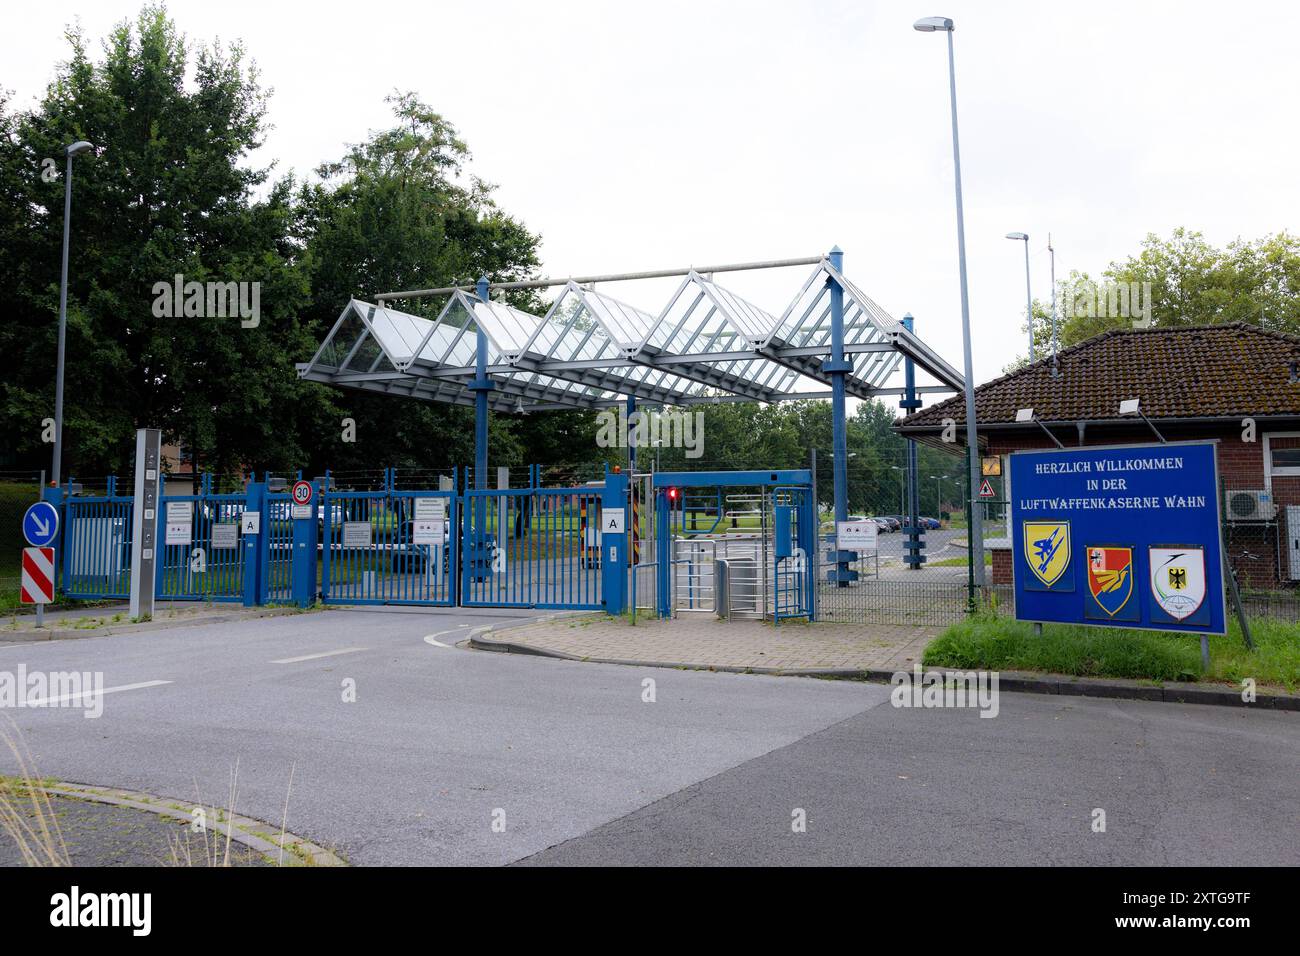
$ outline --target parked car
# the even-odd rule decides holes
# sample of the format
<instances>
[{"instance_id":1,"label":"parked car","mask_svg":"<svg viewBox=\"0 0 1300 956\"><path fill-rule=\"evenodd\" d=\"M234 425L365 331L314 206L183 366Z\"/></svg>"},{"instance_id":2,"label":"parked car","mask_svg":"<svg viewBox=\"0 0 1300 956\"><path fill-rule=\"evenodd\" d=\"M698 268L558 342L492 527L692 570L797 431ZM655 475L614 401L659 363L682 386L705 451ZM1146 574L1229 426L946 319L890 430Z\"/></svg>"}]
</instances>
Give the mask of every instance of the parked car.
<instances>
[{"instance_id":1,"label":"parked car","mask_svg":"<svg viewBox=\"0 0 1300 956\"><path fill-rule=\"evenodd\" d=\"M928 530L937 530L942 527L941 523L937 518L922 516L917 519L921 527Z\"/></svg>"}]
</instances>

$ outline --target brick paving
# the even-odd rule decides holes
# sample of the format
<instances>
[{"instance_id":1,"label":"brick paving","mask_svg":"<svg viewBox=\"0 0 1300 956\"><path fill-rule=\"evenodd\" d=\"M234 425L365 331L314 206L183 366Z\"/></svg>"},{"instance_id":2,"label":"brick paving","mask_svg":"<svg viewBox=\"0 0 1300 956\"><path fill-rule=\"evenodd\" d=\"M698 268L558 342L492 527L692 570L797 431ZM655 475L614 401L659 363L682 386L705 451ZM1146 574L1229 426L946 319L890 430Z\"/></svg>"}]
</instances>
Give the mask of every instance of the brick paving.
<instances>
[{"instance_id":1,"label":"brick paving","mask_svg":"<svg viewBox=\"0 0 1300 956\"><path fill-rule=\"evenodd\" d=\"M675 620L640 620L634 627L625 619L602 616L562 617L528 625L495 629L475 637L474 644L481 647L508 644L552 655L605 662L647 663L733 670L821 671L826 670L907 670L920 660L926 645L943 630L939 627L786 622L779 627L756 620L719 621L711 615L683 615Z\"/></svg>"}]
</instances>

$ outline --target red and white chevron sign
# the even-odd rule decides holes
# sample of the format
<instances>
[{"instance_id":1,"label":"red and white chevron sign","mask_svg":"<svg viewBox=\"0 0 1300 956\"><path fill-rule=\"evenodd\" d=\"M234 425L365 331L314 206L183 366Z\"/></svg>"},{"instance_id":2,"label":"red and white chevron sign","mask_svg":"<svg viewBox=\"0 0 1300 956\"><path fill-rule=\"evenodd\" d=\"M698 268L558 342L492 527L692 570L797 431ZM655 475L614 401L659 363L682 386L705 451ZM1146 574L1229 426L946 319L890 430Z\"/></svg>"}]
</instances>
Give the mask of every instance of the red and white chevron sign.
<instances>
[{"instance_id":1,"label":"red and white chevron sign","mask_svg":"<svg viewBox=\"0 0 1300 956\"><path fill-rule=\"evenodd\" d=\"M52 603L54 595L55 551L54 547L29 547L23 549L21 575L21 604L43 604Z\"/></svg>"}]
</instances>

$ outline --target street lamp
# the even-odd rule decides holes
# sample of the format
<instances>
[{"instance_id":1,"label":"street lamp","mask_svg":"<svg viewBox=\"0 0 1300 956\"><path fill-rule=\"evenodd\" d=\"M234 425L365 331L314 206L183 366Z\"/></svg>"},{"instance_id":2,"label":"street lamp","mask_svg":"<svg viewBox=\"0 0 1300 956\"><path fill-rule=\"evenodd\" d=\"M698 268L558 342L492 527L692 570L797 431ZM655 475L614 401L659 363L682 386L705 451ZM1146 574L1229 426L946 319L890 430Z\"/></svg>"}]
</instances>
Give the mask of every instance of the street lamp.
<instances>
[{"instance_id":1,"label":"street lamp","mask_svg":"<svg viewBox=\"0 0 1300 956\"><path fill-rule=\"evenodd\" d=\"M982 530L975 519L979 461L977 438L967 275L964 233L964 218L962 196L953 38L954 22L948 17L927 17L914 22L914 29L921 32L946 32L948 40L948 49L952 135L957 226L963 341L964 374L969 480L967 499L968 510L971 517L969 537L971 552L975 557L971 564L973 571L970 584L983 588L985 581Z\"/></svg>"},{"instance_id":2,"label":"street lamp","mask_svg":"<svg viewBox=\"0 0 1300 956\"><path fill-rule=\"evenodd\" d=\"M930 478L936 481L936 517L942 512L941 485L942 480L951 476L945 475L931 475Z\"/></svg>"},{"instance_id":3,"label":"street lamp","mask_svg":"<svg viewBox=\"0 0 1300 956\"><path fill-rule=\"evenodd\" d=\"M1027 318L1029 329L1029 360L1031 364L1035 361L1034 330L1033 325L1032 300L1030 288L1029 235L1018 231L1006 234L1007 239L1024 241L1027 308Z\"/></svg>"},{"instance_id":4,"label":"street lamp","mask_svg":"<svg viewBox=\"0 0 1300 956\"><path fill-rule=\"evenodd\" d=\"M66 342L66 314L72 183L72 159L94 148L90 142L78 141L66 146L65 198L63 232L56 376L55 417L55 434L52 471L53 486L59 486L61 481L61 467L65 354Z\"/></svg>"},{"instance_id":5,"label":"street lamp","mask_svg":"<svg viewBox=\"0 0 1300 956\"><path fill-rule=\"evenodd\" d=\"M891 470L899 471L900 477L900 522L908 512L904 500L905 492L905 468L898 466L890 466Z\"/></svg>"}]
</instances>

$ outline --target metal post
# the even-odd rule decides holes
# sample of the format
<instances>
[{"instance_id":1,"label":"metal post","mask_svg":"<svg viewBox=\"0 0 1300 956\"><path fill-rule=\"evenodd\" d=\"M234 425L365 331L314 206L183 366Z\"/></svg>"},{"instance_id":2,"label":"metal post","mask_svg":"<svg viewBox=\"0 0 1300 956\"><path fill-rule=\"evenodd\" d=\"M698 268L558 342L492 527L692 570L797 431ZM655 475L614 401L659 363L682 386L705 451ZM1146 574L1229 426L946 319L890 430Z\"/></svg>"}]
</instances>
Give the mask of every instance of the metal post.
<instances>
[{"instance_id":1,"label":"metal post","mask_svg":"<svg viewBox=\"0 0 1300 956\"><path fill-rule=\"evenodd\" d=\"M626 416L628 424L627 457L627 468L630 478L635 474L637 463L637 445L632 436L635 429L634 418L637 414L637 404L635 395L629 395L626 400Z\"/></svg>"},{"instance_id":2,"label":"metal post","mask_svg":"<svg viewBox=\"0 0 1300 956\"><path fill-rule=\"evenodd\" d=\"M809 553L812 566L810 567L811 586L810 610L811 620L818 620L819 593L818 589L819 550L821 532L820 515L820 505L818 491L817 458L817 450L815 446L810 449L810 482L812 498L813 523L812 546Z\"/></svg>"},{"instance_id":3,"label":"metal post","mask_svg":"<svg viewBox=\"0 0 1300 956\"><path fill-rule=\"evenodd\" d=\"M847 444L845 383L846 373L852 369L852 363L844 359L844 322L843 289L835 279L827 279L830 287L831 341L831 358L822 363L821 370L830 374L832 388L833 468L834 514L836 522L847 521ZM828 579L836 581L837 586L844 587L858 575L850 569L849 562L857 558L855 553L838 551L838 546L833 553L834 569L828 569ZM836 246L829 254L830 263L837 273L842 274L843 252Z\"/></svg>"},{"instance_id":4,"label":"metal post","mask_svg":"<svg viewBox=\"0 0 1300 956\"><path fill-rule=\"evenodd\" d=\"M488 391L492 388L486 374L488 345L486 334L476 319L476 332L475 383L471 386L475 391L475 464L474 485L477 490L487 489L488 447ZM477 297L484 302L488 302L488 279L484 276L477 281Z\"/></svg>"},{"instance_id":5,"label":"metal post","mask_svg":"<svg viewBox=\"0 0 1300 956\"><path fill-rule=\"evenodd\" d=\"M55 411L55 436L53 453L52 480L56 486L60 484L63 423L63 403L65 372L67 290L68 280L72 175L72 154L68 153L66 161L65 184L65 198L63 232L57 353Z\"/></svg>"},{"instance_id":6,"label":"metal post","mask_svg":"<svg viewBox=\"0 0 1300 956\"><path fill-rule=\"evenodd\" d=\"M905 554L904 561L911 570L919 570L923 559L921 555L924 546L923 535L919 527L919 505L916 443L908 439L906 465L903 473L906 477L906 484L909 490L904 513L909 519L906 535ZM899 404L906 416L921 407L921 401L917 398L915 384L915 367L911 358L907 358L904 363L905 379L904 395ZM914 317L909 313L904 315L902 323L909 332L914 331Z\"/></svg>"},{"instance_id":7,"label":"metal post","mask_svg":"<svg viewBox=\"0 0 1300 956\"><path fill-rule=\"evenodd\" d=\"M985 582L982 529L975 524L973 518L976 512L974 496L978 493L978 446L976 422L973 367L962 195L953 30L947 29L949 62L951 114L959 261L959 277L961 298L968 468L967 511L970 516L968 539L972 557L973 587L977 585L982 588Z\"/></svg>"},{"instance_id":8,"label":"metal post","mask_svg":"<svg viewBox=\"0 0 1300 956\"><path fill-rule=\"evenodd\" d=\"M1048 238L1048 246L1050 262L1051 298L1051 323L1052 375L1056 378L1059 374L1057 359L1058 341L1057 328L1056 289L1054 247L1053 247L1050 232Z\"/></svg>"},{"instance_id":9,"label":"metal post","mask_svg":"<svg viewBox=\"0 0 1300 956\"><path fill-rule=\"evenodd\" d=\"M1026 285L1027 311L1027 318L1029 329L1029 360L1031 364L1035 361L1035 348L1033 322L1033 310L1030 277L1029 243L1027 234L1024 242Z\"/></svg>"}]
</instances>

